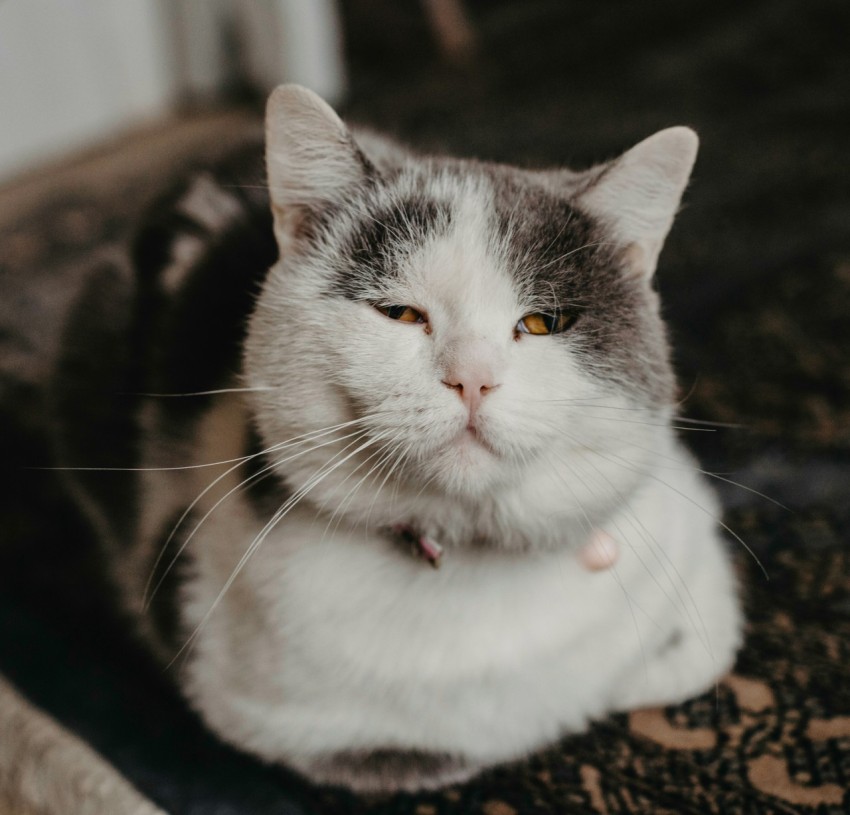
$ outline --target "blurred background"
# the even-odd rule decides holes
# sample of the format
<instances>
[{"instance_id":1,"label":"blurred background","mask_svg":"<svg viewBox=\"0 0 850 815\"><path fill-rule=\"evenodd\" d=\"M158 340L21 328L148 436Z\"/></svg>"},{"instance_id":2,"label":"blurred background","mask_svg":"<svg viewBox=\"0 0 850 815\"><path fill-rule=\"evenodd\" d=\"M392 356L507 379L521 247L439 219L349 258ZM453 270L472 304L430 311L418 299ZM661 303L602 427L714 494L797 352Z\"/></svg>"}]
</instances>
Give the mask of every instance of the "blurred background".
<instances>
[{"instance_id":1,"label":"blurred background","mask_svg":"<svg viewBox=\"0 0 850 815\"><path fill-rule=\"evenodd\" d=\"M703 142L691 185L660 262L657 280L674 341L685 416L726 425L685 434L706 469L715 471L728 522L766 564L770 581L735 541L750 626L738 671L771 687L773 703L750 715L725 692L670 713L677 726L736 727L693 760L649 748L616 716L580 738L450 796L423 798L416 813L668 812L814 812L831 815L850 811L850 732L822 742L805 735L808 718L850 717L846 672L850 644L850 16L848 0L338 0L0 0L0 455L9 476L0 503L0 668L41 705L96 746L143 790L174 812L296 812L280 796L293 785L214 743L123 642L103 599L91 535L53 477L21 467L50 463L48 382L68 308L97 257L123 257L140 215L160 191L186 172L260 137L263 99L280 82L301 82L323 95L350 119L394 135L417 148L534 166L586 166L612 157L656 130L681 123L695 127ZM298 806L332 812L413 812L413 802L379 804L303 793ZM763 752L787 762L767 781L752 769ZM602 774L580 774L576 756Z\"/></svg>"},{"instance_id":2,"label":"blurred background","mask_svg":"<svg viewBox=\"0 0 850 815\"><path fill-rule=\"evenodd\" d=\"M302 82L335 103L341 100L345 87L341 23L336 0L37 0L33 2L10 0L0 5L0 95L4 124L0 132L0 179L55 156L190 108L221 104L253 92L261 93L283 81Z\"/></svg>"},{"instance_id":3,"label":"blurred background","mask_svg":"<svg viewBox=\"0 0 850 815\"><path fill-rule=\"evenodd\" d=\"M7 283L0 316L10 328L3 359L20 374L6 389L37 384L48 372L65 305L96 249L124 245L150 198L182 173L261 134L262 105L269 90L280 82L300 82L317 91L350 118L388 132L421 149L535 166L584 166L610 158L660 128L682 123L696 128L703 142L690 189L661 261L658 281L675 334L683 386L695 408L710 386L713 419L748 424L786 446L791 417L809 445L830 438L847 415L835 412L848 394L843 337L850 216L850 4L840 0L718 0L713 2L553 0L1 0L0 10L0 282ZM776 312L755 329L751 311L771 308ZM711 365L730 376L708 377ZM704 455L717 450L712 438Z\"/></svg>"}]
</instances>

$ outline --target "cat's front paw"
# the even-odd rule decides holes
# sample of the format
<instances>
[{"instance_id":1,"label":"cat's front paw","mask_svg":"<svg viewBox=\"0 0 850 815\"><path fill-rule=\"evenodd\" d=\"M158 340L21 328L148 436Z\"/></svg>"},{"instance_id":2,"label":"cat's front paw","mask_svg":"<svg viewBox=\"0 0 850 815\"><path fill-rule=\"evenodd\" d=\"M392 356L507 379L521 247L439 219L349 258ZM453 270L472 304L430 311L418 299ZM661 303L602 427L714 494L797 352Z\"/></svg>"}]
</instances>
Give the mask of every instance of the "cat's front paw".
<instances>
[{"instance_id":1,"label":"cat's front paw","mask_svg":"<svg viewBox=\"0 0 850 815\"><path fill-rule=\"evenodd\" d=\"M626 711L637 708L676 704L707 691L724 675L732 669L741 639L739 625L736 618L722 632L716 630L711 632L675 629L655 654L646 654L642 663L634 667L621 681L612 697L612 706L615 711Z\"/></svg>"}]
</instances>

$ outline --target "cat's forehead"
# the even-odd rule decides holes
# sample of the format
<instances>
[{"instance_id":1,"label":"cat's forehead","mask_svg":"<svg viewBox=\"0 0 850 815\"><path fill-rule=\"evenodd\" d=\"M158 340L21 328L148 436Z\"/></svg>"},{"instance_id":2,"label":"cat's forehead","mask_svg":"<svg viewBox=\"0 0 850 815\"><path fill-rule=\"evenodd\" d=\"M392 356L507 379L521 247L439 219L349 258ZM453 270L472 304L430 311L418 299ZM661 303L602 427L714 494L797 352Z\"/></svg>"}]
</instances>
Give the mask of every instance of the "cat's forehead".
<instances>
[{"instance_id":1,"label":"cat's forehead","mask_svg":"<svg viewBox=\"0 0 850 815\"><path fill-rule=\"evenodd\" d=\"M473 297L485 302L515 306L518 301L560 301L577 287L580 266L587 263L589 249L596 246L593 222L570 205L566 197L556 195L520 171L469 162L430 163L412 167L370 190L351 219L341 250L343 262L335 284L340 293L353 299L367 299L377 291L405 286L440 294L448 301L466 301Z\"/></svg>"},{"instance_id":2,"label":"cat's forehead","mask_svg":"<svg viewBox=\"0 0 850 815\"><path fill-rule=\"evenodd\" d=\"M407 284L414 296L420 293L451 317L468 319L470 312L497 314L516 310L521 294L499 234L499 220L495 214L491 192L486 185L468 183L460 188L449 206L450 217L439 232L435 231L406 261Z\"/></svg>"}]
</instances>

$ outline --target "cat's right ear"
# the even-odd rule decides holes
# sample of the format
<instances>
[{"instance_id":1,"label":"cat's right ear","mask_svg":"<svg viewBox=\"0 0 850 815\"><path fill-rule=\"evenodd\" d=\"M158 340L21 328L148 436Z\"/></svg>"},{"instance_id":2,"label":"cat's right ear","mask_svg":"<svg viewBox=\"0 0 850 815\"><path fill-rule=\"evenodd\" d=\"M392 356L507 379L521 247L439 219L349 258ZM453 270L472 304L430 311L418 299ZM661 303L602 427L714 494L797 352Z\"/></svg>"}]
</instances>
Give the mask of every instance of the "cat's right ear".
<instances>
[{"instance_id":1,"label":"cat's right ear","mask_svg":"<svg viewBox=\"0 0 850 815\"><path fill-rule=\"evenodd\" d=\"M580 207L602 220L608 227L610 239L624 250L623 259L633 272L646 279L651 277L666 236L670 229L695 160L698 146L698 136L689 128L680 126L664 129L644 140L613 161L588 172L589 182L578 194L577 201Z\"/></svg>"},{"instance_id":2,"label":"cat's right ear","mask_svg":"<svg viewBox=\"0 0 850 815\"><path fill-rule=\"evenodd\" d=\"M266 107L266 166L276 235L282 252L296 248L300 239L308 232L311 219L345 201L355 187L366 181L370 166L342 121L328 104L308 89L295 85L281 85L272 92Z\"/></svg>"}]
</instances>

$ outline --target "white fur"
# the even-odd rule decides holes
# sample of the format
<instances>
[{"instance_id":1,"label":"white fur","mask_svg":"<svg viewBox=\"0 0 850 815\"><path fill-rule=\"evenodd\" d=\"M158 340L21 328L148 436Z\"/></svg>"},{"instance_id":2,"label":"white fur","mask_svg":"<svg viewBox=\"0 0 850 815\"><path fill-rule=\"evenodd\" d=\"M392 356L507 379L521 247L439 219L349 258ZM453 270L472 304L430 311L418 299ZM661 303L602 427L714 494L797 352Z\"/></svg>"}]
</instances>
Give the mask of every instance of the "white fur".
<instances>
[{"instance_id":1,"label":"white fur","mask_svg":"<svg viewBox=\"0 0 850 815\"><path fill-rule=\"evenodd\" d=\"M513 327L530 309L494 239L492 208L486 183L439 172L401 174L395 194L421 189L452 206L451 227L406 256L400 274L386 281L382 297L426 313L428 326L391 321L368 303L324 296L334 271L333 236L324 254L302 252L285 216L287 207L331 199L353 183L354 171L344 157L346 135L337 119L314 101L280 90L269 117L273 129L287 113L297 126L272 138L269 159L279 237L288 249L270 275L251 321L246 352L246 381L263 440L268 446L290 442L269 455L292 489L305 495L267 529L237 493L207 519L191 542L195 570L186 592L185 626L195 634L184 677L186 692L211 727L241 748L312 773L313 760L339 750L401 748L461 754L476 768L521 755L613 710L682 700L705 689L730 666L741 638L733 578L716 531L717 506L670 427L670 408L649 408L621 388L589 373L582 338L517 335ZM447 371L465 361L488 371L496 386L481 399L472 435L466 405L444 381ZM406 553L385 529L397 521L412 524L447 547L439 572ZM576 555L595 527L618 540L622 557L611 571L589 573ZM644 240L657 255L688 171L666 196L667 212L635 232L625 214L622 241ZM301 142L312 133L327 161L312 189L304 165L296 173L302 197L282 171L295 156L310 164ZM226 459L208 432L205 457ZM344 168L336 189L327 167Z\"/></svg>"},{"instance_id":2,"label":"white fur","mask_svg":"<svg viewBox=\"0 0 850 815\"><path fill-rule=\"evenodd\" d=\"M612 710L679 701L705 689L729 667L739 643L739 621L731 574L713 530L711 496L693 474L692 463L672 447L660 478L674 482L676 491L652 481L608 519L605 528L622 542L623 556L614 571L590 574L581 565L573 548L533 553L463 550L449 553L439 572L410 557L384 536L347 526L332 529L309 508L295 510L247 563L239 579L203 627L189 667L187 690L210 725L227 739L267 759L307 767L314 756L334 750L396 746L462 753L481 766L519 756ZM248 513L235 511L219 520L195 550L201 568L190 590L189 623L198 626L236 563L233 540L260 532ZM676 631L678 642L662 650Z\"/></svg>"}]
</instances>

